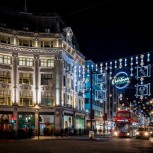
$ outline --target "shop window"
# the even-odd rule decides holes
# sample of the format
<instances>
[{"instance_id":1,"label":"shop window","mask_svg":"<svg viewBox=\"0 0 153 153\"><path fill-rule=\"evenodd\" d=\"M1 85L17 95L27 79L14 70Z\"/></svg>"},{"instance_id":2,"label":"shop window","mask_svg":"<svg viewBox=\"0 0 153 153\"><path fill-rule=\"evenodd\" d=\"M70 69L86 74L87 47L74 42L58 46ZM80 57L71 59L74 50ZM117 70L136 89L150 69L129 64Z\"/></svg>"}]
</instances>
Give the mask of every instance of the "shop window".
<instances>
[{"instance_id":1,"label":"shop window","mask_svg":"<svg viewBox=\"0 0 153 153\"><path fill-rule=\"evenodd\" d=\"M84 129L84 118L78 117L76 117L76 129Z\"/></svg>"},{"instance_id":2,"label":"shop window","mask_svg":"<svg viewBox=\"0 0 153 153\"><path fill-rule=\"evenodd\" d=\"M34 129L35 127L35 122L34 115L33 114L25 113L19 113L18 118L18 129L26 129L30 128Z\"/></svg>"}]
</instances>

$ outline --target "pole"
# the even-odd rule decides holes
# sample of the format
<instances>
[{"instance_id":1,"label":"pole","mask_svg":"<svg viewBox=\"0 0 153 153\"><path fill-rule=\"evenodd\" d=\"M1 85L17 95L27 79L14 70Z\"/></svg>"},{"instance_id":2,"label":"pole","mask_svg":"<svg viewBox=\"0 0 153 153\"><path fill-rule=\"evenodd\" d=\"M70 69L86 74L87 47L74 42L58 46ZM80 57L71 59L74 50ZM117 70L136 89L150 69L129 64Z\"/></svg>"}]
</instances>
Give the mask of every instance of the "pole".
<instances>
[{"instance_id":1,"label":"pole","mask_svg":"<svg viewBox=\"0 0 153 153\"><path fill-rule=\"evenodd\" d=\"M103 105L104 109L104 113L103 120L104 121L103 126L103 133L105 137L105 117L106 119L105 112L105 99L104 101L104 107Z\"/></svg>"},{"instance_id":2,"label":"pole","mask_svg":"<svg viewBox=\"0 0 153 153\"><path fill-rule=\"evenodd\" d=\"M40 130L39 125L39 111L38 114L38 140L39 138L39 134Z\"/></svg>"},{"instance_id":3,"label":"pole","mask_svg":"<svg viewBox=\"0 0 153 153\"><path fill-rule=\"evenodd\" d=\"M92 71L91 62L90 65L90 119L91 121L90 128L92 132L92 116L93 118L92 109Z\"/></svg>"}]
</instances>

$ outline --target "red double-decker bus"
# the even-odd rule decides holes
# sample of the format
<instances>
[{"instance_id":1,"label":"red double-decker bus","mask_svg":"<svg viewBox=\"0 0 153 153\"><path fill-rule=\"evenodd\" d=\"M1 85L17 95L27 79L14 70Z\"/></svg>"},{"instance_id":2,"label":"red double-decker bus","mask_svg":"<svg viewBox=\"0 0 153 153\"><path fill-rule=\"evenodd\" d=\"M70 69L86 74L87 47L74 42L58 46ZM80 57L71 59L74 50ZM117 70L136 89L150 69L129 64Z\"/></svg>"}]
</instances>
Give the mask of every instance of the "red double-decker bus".
<instances>
[{"instance_id":1,"label":"red double-decker bus","mask_svg":"<svg viewBox=\"0 0 153 153\"><path fill-rule=\"evenodd\" d=\"M133 112L126 110L121 110L116 113L115 122L115 128L113 132L113 135L117 137L132 137L136 135L136 131L138 128L139 119L138 121L138 115Z\"/></svg>"}]
</instances>

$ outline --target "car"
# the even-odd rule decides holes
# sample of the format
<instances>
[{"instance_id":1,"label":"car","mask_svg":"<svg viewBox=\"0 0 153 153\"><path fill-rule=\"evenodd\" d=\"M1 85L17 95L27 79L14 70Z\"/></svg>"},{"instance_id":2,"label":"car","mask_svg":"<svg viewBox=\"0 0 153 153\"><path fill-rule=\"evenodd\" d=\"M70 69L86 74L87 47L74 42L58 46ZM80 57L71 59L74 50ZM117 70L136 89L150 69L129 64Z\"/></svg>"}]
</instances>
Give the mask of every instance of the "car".
<instances>
[{"instance_id":1,"label":"car","mask_svg":"<svg viewBox=\"0 0 153 153\"><path fill-rule=\"evenodd\" d=\"M153 133L151 133L151 135L149 137L149 141L153 143Z\"/></svg>"},{"instance_id":2,"label":"car","mask_svg":"<svg viewBox=\"0 0 153 153\"><path fill-rule=\"evenodd\" d=\"M152 130L151 132L150 129L147 127L139 127L136 133L136 136L135 136L138 140L140 138L145 139L149 139L151 134L152 134Z\"/></svg>"}]
</instances>

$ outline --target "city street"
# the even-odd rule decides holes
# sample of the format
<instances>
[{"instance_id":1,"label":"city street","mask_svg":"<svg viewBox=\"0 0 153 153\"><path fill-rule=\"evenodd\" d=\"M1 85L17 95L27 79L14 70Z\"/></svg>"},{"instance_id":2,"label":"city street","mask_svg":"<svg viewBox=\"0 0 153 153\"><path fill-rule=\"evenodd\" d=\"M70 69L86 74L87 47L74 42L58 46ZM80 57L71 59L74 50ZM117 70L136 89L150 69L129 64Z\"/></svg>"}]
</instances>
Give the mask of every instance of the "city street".
<instances>
[{"instance_id":1,"label":"city street","mask_svg":"<svg viewBox=\"0 0 153 153\"><path fill-rule=\"evenodd\" d=\"M40 137L38 140L37 136L35 139L12 140L0 140L0 153L51 153L151 153L153 149L153 143L151 143L147 140L136 139L128 138L121 138L101 137L97 137L93 140L89 140L88 137L84 137L82 135L79 139L79 137L74 137L60 138L62 137L57 138L53 137L54 138L45 138L47 139Z\"/></svg>"}]
</instances>

